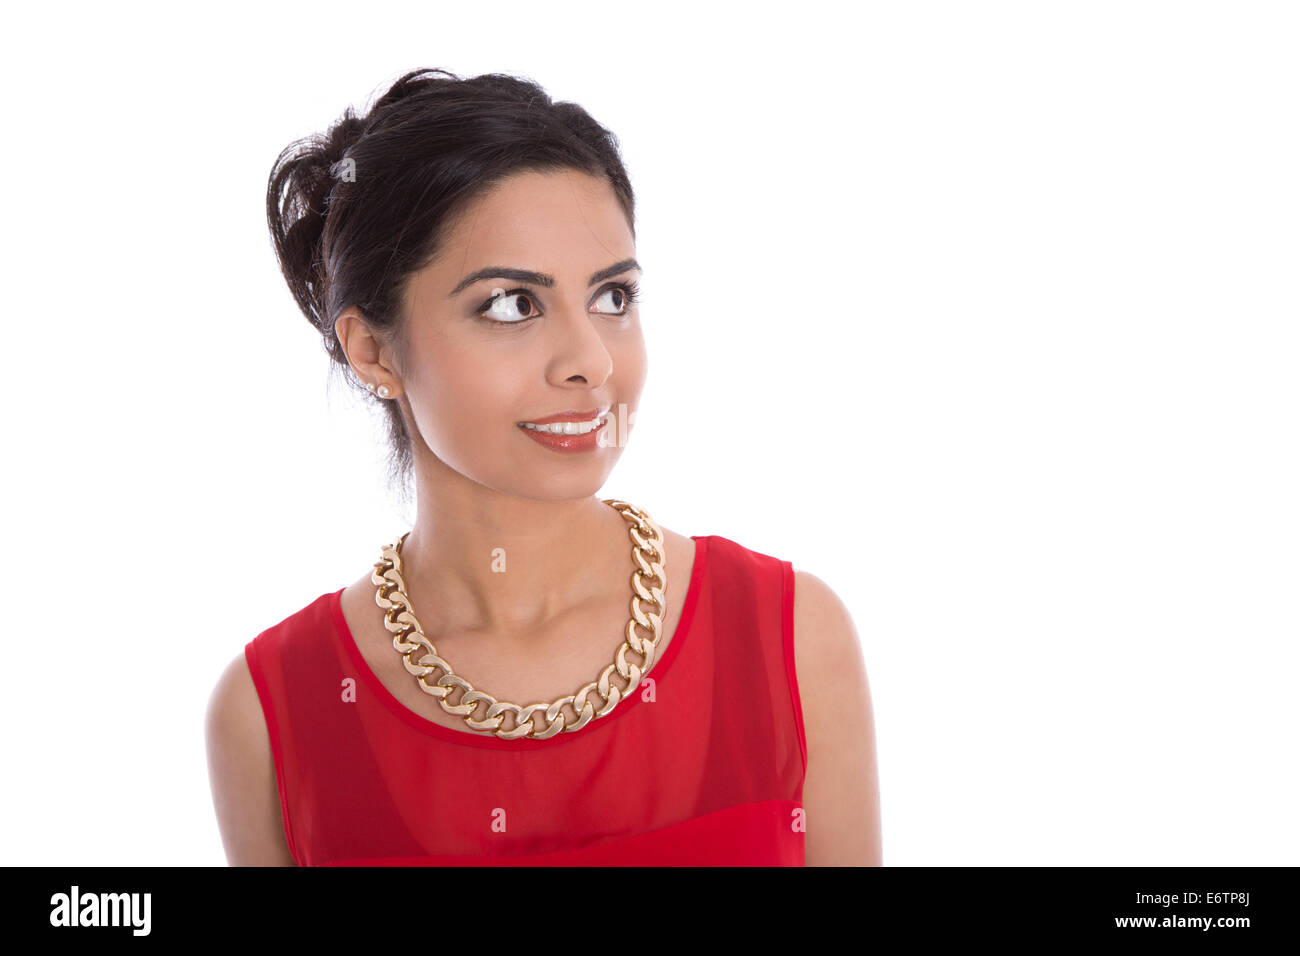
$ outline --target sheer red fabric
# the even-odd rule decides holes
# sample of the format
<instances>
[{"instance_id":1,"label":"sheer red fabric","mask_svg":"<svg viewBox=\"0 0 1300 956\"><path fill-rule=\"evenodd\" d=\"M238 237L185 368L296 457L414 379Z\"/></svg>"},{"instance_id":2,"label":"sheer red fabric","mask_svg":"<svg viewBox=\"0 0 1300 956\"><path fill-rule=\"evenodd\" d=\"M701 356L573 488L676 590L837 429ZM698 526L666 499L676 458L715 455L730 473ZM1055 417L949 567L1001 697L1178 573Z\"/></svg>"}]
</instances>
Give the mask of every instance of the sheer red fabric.
<instances>
[{"instance_id":1,"label":"sheer red fabric","mask_svg":"<svg viewBox=\"0 0 1300 956\"><path fill-rule=\"evenodd\" d=\"M641 687L606 716L546 740L509 740L437 725L399 702L366 664L342 614L339 591L325 594L251 640L244 649L269 731L287 845L298 865L804 865L802 793L807 754L793 651L793 570L791 564L713 535L695 538L695 559L677 631Z\"/></svg>"}]
</instances>

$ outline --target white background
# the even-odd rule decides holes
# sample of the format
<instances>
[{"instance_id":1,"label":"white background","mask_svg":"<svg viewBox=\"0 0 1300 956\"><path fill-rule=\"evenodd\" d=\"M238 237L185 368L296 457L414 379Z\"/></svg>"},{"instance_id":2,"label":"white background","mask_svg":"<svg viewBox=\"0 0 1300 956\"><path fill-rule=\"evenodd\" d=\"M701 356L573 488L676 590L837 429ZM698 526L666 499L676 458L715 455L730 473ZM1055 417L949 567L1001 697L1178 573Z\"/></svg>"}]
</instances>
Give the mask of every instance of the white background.
<instances>
[{"instance_id":1,"label":"white background","mask_svg":"<svg viewBox=\"0 0 1300 956\"><path fill-rule=\"evenodd\" d=\"M680 534L720 534L822 577L850 607L864 647L877 721L886 865L1293 865L1299 862L1297 738L1300 344L1299 17L1290 3L1088 3L692 4L312 4L190 9L88 5L7 12L4 41L4 515L3 864L225 864L208 784L202 718L216 676L261 629L361 575L413 514L385 496L381 421L326 376L328 360L278 274L264 220L265 179L278 152L417 67L527 75L617 133L636 189L650 373L635 437L601 494L635 501ZM707 425L711 409L744 409L725 435Z\"/></svg>"}]
</instances>

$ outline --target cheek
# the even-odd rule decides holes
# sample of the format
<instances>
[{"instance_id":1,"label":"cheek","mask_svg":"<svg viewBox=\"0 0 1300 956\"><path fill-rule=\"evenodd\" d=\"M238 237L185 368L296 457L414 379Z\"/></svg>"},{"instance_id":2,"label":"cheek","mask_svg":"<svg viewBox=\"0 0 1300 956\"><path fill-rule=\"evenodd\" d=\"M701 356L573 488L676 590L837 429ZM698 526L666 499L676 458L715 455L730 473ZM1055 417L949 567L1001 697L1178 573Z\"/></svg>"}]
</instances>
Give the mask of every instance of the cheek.
<instances>
[{"instance_id":1,"label":"cheek","mask_svg":"<svg viewBox=\"0 0 1300 956\"><path fill-rule=\"evenodd\" d=\"M522 370L512 367L508 356L486 354L484 349L471 349L447 336L430 336L415 344L411 354L410 373L415 378L408 390L412 413L425 444L442 459L449 461L475 455L475 448L490 448L495 434L505 440L511 437L512 416L521 409L519 390L527 378Z\"/></svg>"},{"instance_id":2,"label":"cheek","mask_svg":"<svg viewBox=\"0 0 1300 956\"><path fill-rule=\"evenodd\" d=\"M619 393L618 400L634 407L643 389L648 373L648 361L644 340L638 327L635 335L630 336L616 347L611 347L611 355L614 367L613 378Z\"/></svg>"},{"instance_id":3,"label":"cheek","mask_svg":"<svg viewBox=\"0 0 1300 956\"><path fill-rule=\"evenodd\" d=\"M487 426L513 423L513 416L528 406L521 404L521 389L528 380L526 370L513 366L509 357L499 355L487 356L481 350L477 352L463 351L447 351L438 362L431 363L426 377L428 381L431 409L439 419L438 427L448 435L482 437Z\"/></svg>"}]
</instances>

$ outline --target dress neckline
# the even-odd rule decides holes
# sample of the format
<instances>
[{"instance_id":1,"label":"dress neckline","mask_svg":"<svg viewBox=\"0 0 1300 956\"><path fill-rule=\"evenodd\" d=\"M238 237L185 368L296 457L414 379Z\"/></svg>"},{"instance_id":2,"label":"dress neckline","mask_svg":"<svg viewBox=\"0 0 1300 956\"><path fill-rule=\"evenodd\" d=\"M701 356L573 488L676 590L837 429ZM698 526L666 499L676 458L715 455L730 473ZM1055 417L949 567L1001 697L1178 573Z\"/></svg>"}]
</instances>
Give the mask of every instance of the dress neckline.
<instances>
[{"instance_id":1,"label":"dress neckline","mask_svg":"<svg viewBox=\"0 0 1300 956\"><path fill-rule=\"evenodd\" d=\"M349 658L364 682L381 703L410 727L429 736L461 745L504 750L536 750L555 744L584 739L599 733L642 702L642 696L638 693L620 701L613 711L604 717L593 719L581 730L573 733L563 732L544 741L521 739L511 740L468 730L454 730L434 722L406 706L383 683L365 660L342 611L341 597L345 587L329 595L329 614L336 638L342 643ZM690 536L695 543L692 571L683 602L683 610L666 650L651 668L649 675L661 682L680 652L684 639L690 635L708 556L708 536Z\"/></svg>"}]
</instances>

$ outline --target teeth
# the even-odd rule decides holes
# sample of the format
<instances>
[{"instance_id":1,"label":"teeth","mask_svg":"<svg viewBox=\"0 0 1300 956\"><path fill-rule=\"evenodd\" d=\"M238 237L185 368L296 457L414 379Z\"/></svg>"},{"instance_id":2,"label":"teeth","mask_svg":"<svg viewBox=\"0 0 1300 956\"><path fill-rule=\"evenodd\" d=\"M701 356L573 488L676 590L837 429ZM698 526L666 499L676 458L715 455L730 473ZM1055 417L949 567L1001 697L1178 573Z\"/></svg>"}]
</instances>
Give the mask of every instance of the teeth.
<instances>
[{"instance_id":1,"label":"teeth","mask_svg":"<svg viewBox=\"0 0 1300 956\"><path fill-rule=\"evenodd\" d=\"M603 423L605 417L601 416L589 422L569 422L553 423L545 425L537 425L530 423L520 423L527 429L561 435L579 435L591 432Z\"/></svg>"}]
</instances>

